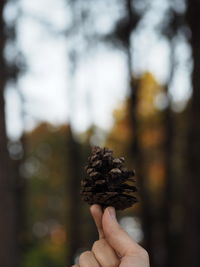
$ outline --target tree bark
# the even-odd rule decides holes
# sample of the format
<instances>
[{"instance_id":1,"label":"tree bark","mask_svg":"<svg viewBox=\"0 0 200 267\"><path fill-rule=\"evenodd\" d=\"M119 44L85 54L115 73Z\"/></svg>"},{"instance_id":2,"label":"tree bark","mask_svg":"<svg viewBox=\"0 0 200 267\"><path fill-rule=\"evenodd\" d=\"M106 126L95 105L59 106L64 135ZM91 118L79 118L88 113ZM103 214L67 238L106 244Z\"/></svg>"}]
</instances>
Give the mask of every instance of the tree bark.
<instances>
[{"instance_id":1,"label":"tree bark","mask_svg":"<svg viewBox=\"0 0 200 267\"><path fill-rule=\"evenodd\" d=\"M189 116L189 127L187 143L187 173L185 187L185 216L184 221L183 246L183 261L182 266L187 267L191 266L194 267L200 267L200 210L199 206L200 200L200 161L199 163L200 155L200 125L199 121L200 115L200 68L200 37L199 33L200 17L200 2L197 0L192 1L188 1L187 15L187 19L191 32L191 37L190 42L192 51L193 59L193 66L192 79L193 93L190 105Z\"/></svg>"},{"instance_id":2,"label":"tree bark","mask_svg":"<svg viewBox=\"0 0 200 267\"><path fill-rule=\"evenodd\" d=\"M162 266L174 266L175 256L173 252L176 248L174 246L174 241L172 235L171 227L172 223L172 215L171 217L172 209L174 204L173 200L173 188L174 184L173 173L173 152L174 130L174 115L171 108L171 101L169 89L174 76L176 60L175 57L175 38L174 36L169 40L170 44L170 71L167 86L166 84L165 92L168 104L166 109L164 111L164 122L163 120L165 131L165 136L163 149L164 153L165 169L165 182L163 192L163 202L161 206L161 210L160 210L163 235L163 261ZM173 31L173 29L170 30Z\"/></svg>"},{"instance_id":3,"label":"tree bark","mask_svg":"<svg viewBox=\"0 0 200 267\"><path fill-rule=\"evenodd\" d=\"M13 177L15 180L15 185L16 197L15 201L16 207L16 225L18 240L18 253L19 261L21 262L23 254L27 251L27 241L28 243L27 236L27 226L26 205L26 186L27 188L26 178L21 175L20 170L25 158L25 149L26 139L25 134L23 134L19 141L22 147L22 151L21 151L18 159L13 159L12 162L12 173Z\"/></svg>"},{"instance_id":4,"label":"tree bark","mask_svg":"<svg viewBox=\"0 0 200 267\"><path fill-rule=\"evenodd\" d=\"M73 265L76 254L81 246L81 221L82 215L81 217L80 189L81 167L81 161L80 144L75 140L70 127L69 127L69 132L67 149L68 167L67 187L68 201L69 199L68 206L68 226L69 224L68 231L68 247L69 245L68 254L68 265Z\"/></svg>"},{"instance_id":5,"label":"tree bark","mask_svg":"<svg viewBox=\"0 0 200 267\"><path fill-rule=\"evenodd\" d=\"M0 260L1 266L8 267L14 267L18 266L17 236L16 225L16 217L15 196L15 192L14 181L12 181L12 177L10 171L11 164L7 148L6 124L5 121L5 110L4 93L6 82L6 66L3 54L6 38L4 32L3 10L5 5L5 1L1 0L0 3L0 76L0 139Z\"/></svg>"},{"instance_id":6,"label":"tree bark","mask_svg":"<svg viewBox=\"0 0 200 267\"><path fill-rule=\"evenodd\" d=\"M126 39L127 39L127 44L126 49L128 76L130 84L130 96L129 109L130 123L132 131L132 140L131 151L133 158L137 176L140 189L140 193L142 201L141 211L141 215L142 229L144 234L143 245L148 251L151 256L152 254L152 246L153 248L152 242L153 238L152 234L153 220L153 215L151 211L151 207L150 204L148 191L145 185L145 180L144 176L142 163L143 161L143 157L142 152L139 145L139 138L138 133L139 127L137 115L138 95L138 91L139 89L137 80L133 76L133 64L131 48L131 34L134 29L132 27L133 19L136 15L133 6L133 2L130 0L125 0L125 5L127 17L130 25L126 27L132 31L127 31L129 34ZM138 15L137 22L135 21L134 25L135 27L140 19ZM153 262L152 256L150 257L152 261Z\"/></svg>"}]
</instances>

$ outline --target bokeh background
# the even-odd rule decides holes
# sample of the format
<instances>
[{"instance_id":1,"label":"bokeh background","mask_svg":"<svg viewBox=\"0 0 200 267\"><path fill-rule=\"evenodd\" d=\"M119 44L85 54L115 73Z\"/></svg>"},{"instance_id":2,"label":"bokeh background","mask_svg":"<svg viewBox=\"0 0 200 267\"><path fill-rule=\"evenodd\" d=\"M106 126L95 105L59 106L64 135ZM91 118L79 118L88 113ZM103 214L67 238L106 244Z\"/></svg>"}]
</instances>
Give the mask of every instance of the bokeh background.
<instances>
[{"instance_id":1,"label":"bokeh background","mask_svg":"<svg viewBox=\"0 0 200 267\"><path fill-rule=\"evenodd\" d=\"M84 167L92 145L106 146L114 150L116 156L124 156L128 167L136 169L138 185L140 189L140 203L118 214L120 223L133 238L148 250L152 267L200 267L200 161L200 32L200 2L196 0L44 0L37 1L25 0L0 0L0 262L2 267L54 267L69 266L76 261L81 252L91 248L92 243L98 238L87 204L82 202L79 195L81 178L84 174Z\"/></svg>"}]
</instances>

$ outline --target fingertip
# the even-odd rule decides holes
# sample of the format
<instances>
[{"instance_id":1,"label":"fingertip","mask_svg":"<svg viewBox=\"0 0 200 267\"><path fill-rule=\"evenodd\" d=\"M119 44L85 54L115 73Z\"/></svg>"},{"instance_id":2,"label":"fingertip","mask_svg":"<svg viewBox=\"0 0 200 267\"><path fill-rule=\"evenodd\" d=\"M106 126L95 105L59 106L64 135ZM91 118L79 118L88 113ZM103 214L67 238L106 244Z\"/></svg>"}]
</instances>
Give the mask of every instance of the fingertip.
<instances>
[{"instance_id":1,"label":"fingertip","mask_svg":"<svg viewBox=\"0 0 200 267\"><path fill-rule=\"evenodd\" d=\"M109 225L114 223L118 223L117 221L115 208L110 206L106 208L103 215L102 222L103 220L103 225Z\"/></svg>"},{"instance_id":2,"label":"fingertip","mask_svg":"<svg viewBox=\"0 0 200 267\"><path fill-rule=\"evenodd\" d=\"M95 204L91 206L90 209L91 214L94 220L98 230L99 234L99 238L103 238L104 235L102 227L102 218L103 214L101 206L97 204Z\"/></svg>"},{"instance_id":3,"label":"fingertip","mask_svg":"<svg viewBox=\"0 0 200 267\"><path fill-rule=\"evenodd\" d=\"M97 217L101 217L103 214L101 206L97 204L92 204L94 205L90 206L90 210L91 214L93 217L93 218Z\"/></svg>"},{"instance_id":4,"label":"fingertip","mask_svg":"<svg viewBox=\"0 0 200 267\"><path fill-rule=\"evenodd\" d=\"M98 211L101 210L101 206L97 204L94 204L90 206L90 211L93 212L97 211L98 209Z\"/></svg>"}]
</instances>

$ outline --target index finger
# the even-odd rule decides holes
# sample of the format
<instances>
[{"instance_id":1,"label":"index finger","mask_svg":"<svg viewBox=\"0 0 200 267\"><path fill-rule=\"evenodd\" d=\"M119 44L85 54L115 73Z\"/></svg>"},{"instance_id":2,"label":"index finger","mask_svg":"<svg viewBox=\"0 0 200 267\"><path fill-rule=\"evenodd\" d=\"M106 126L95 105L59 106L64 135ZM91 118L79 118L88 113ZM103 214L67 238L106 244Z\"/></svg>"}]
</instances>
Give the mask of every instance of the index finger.
<instances>
[{"instance_id":1,"label":"index finger","mask_svg":"<svg viewBox=\"0 0 200 267\"><path fill-rule=\"evenodd\" d=\"M103 230L102 221L103 214L102 209L100 205L95 204L91 206L90 209L91 214L95 222L99 235L99 239L100 239L104 238L104 234Z\"/></svg>"}]
</instances>

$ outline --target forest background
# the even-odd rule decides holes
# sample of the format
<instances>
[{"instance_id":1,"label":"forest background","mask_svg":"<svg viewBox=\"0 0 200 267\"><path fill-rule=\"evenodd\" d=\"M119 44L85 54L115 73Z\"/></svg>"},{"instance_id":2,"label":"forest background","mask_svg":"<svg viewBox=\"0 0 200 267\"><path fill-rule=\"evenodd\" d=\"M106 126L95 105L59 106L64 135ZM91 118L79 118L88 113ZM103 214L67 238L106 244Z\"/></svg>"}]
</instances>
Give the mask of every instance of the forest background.
<instances>
[{"instance_id":1,"label":"forest background","mask_svg":"<svg viewBox=\"0 0 200 267\"><path fill-rule=\"evenodd\" d=\"M124 156L127 160L127 166L136 170L140 196L140 202L132 208L118 214L120 223L133 238L148 250L152 267L200 267L200 193L200 166L199 162L200 144L200 36L199 32L200 18L200 2L196 0L110 0L43 0L39 1L17 0L0 0L0 262L2 267L53 267L70 266L82 251L89 249L97 237L96 229L89 213L88 206L80 200L80 180L84 175L84 167L92 145L106 146L114 150L116 155Z\"/></svg>"}]
</instances>

